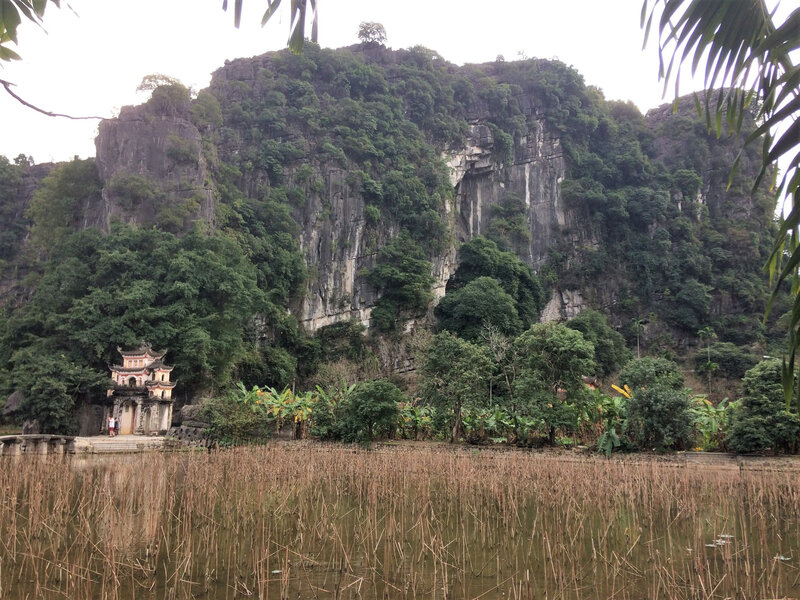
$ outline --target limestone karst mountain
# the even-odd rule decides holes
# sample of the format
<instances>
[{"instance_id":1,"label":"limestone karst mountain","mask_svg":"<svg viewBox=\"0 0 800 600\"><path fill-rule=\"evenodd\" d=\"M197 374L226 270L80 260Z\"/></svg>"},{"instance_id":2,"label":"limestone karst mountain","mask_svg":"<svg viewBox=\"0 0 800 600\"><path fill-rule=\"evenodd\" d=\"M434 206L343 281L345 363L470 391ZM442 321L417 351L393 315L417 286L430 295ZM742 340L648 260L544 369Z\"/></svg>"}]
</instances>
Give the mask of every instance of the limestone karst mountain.
<instances>
[{"instance_id":1,"label":"limestone karst mountain","mask_svg":"<svg viewBox=\"0 0 800 600\"><path fill-rule=\"evenodd\" d=\"M118 118L101 122L90 184L72 185L58 166L36 186L48 168L0 164L2 292L6 306L21 305L36 286L21 276L33 271L62 234L95 226L108 233L118 224L156 228L179 237L194 230L234 240L255 271L258 287L268 296L243 343L282 346L298 365L298 330L310 334L330 325L358 322L375 330L401 332L433 322L432 306L449 290L456 289L460 245L482 235L532 268L544 298L536 305L541 320L564 320L591 306L603 312L632 341L646 320L650 343L677 350L693 340L701 326L713 325L721 340L744 344L763 339L762 315L766 283L761 270L774 229L772 200L767 192L749 190L758 160L745 152L731 189L727 189L729 170L742 139L713 136L697 118L692 98L642 114L630 103L606 101L599 90L586 86L578 72L557 61L535 59L456 67L429 49L390 50L373 44L329 51L310 43L300 56L285 51L230 61L214 73L210 86L193 97L179 85L158 87L145 105L123 108ZM387 350L383 362L400 369L404 360ZM100 191L89 198L80 195L94 186Z\"/></svg>"}]
</instances>

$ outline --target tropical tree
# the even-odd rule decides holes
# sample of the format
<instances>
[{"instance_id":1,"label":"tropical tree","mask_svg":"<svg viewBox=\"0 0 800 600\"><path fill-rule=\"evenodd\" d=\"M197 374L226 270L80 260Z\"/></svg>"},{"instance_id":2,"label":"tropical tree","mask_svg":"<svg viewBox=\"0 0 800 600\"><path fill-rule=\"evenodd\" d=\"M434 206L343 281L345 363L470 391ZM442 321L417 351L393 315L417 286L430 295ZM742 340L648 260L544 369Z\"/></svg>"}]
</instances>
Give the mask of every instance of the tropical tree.
<instances>
[{"instance_id":1,"label":"tropical tree","mask_svg":"<svg viewBox=\"0 0 800 600\"><path fill-rule=\"evenodd\" d=\"M782 23L775 22L775 13L768 10L765 0L739 0L735 2L720 0L644 0L641 16L646 42L655 19L659 32L660 78L665 79L665 86L674 81L677 98L681 64L691 59L692 75L702 68L706 89L715 90L695 99L698 111L705 113L708 127L721 135L723 118L730 132L739 132L746 111L754 112L759 126L746 139L747 144L761 139L762 166L754 188L767 176L776 176L778 198L784 193L788 200L788 213L781 223L769 263L769 268L774 287L773 302L783 281L790 281L794 301L790 319L788 356L782 363L782 381L787 412L793 398L795 357L800 347L800 278L797 273L800 262L800 168L800 65L797 61L797 51L800 47L800 8L795 8ZM776 165L785 158L788 162L785 173L778 181Z\"/></svg>"},{"instance_id":2,"label":"tropical tree","mask_svg":"<svg viewBox=\"0 0 800 600\"><path fill-rule=\"evenodd\" d=\"M627 363L620 373L619 378L626 389L632 389L634 394L637 390L657 386L677 390L683 389L684 383L684 377L678 365L674 362L663 358L646 357L639 359L635 359Z\"/></svg>"},{"instance_id":3,"label":"tropical tree","mask_svg":"<svg viewBox=\"0 0 800 600\"><path fill-rule=\"evenodd\" d=\"M776 359L765 359L746 372L742 384L742 396L731 417L726 442L729 448L737 452L752 452L770 449L777 451L796 451L800 445L800 418L795 410L786 411L782 399L782 363Z\"/></svg>"},{"instance_id":4,"label":"tropical tree","mask_svg":"<svg viewBox=\"0 0 800 600\"><path fill-rule=\"evenodd\" d=\"M381 23L373 22L361 22L359 26L358 37L361 42L365 44L383 44L387 39L386 31L384 27Z\"/></svg>"},{"instance_id":5,"label":"tropical tree","mask_svg":"<svg viewBox=\"0 0 800 600\"><path fill-rule=\"evenodd\" d=\"M711 385L712 375L720 366L711 360L711 342L718 336L712 327L707 326L697 331L697 333L700 339L706 342L707 360L701 370L707 374L708 393L711 394Z\"/></svg>"},{"instance_id":6,"label":"tropical tree","mask_svg":"<svg viewBox=\"0 0 800 600\"><path fill-rule=\"evenodd\" d=\"M38 421L42 433L72 434L76 432L75 408L79 399L104 395L109 380L107 373L82 364L81 358L66 350L54 348L50 340L37 338L30 346L17 350L9 360L10 368L5 377L10 389L21 390L22 400L14 414L18 421Z\"/></svg>"},{"instance_id":7,"label":"tropical tree","mask_svg":"<svg viewBox=\"0 0 800 600\"><path fill-rule=\"evenodd\" d=\"M546 303L545 296L539 279L533 272L531 268L511 252L501 250L494 241L482 236L478 236L460 246L458 253L459 266L447 284L447 294L465 286L474 280L483 277L495 278L505 292L513 298L515 308L525 330L538 320L539 313Z\"/></svg>"},{"instance_id":8,"label":"tropical tree","mask_svg":"<svg viewBox=\"0 0 800 600\"><path fill-rule=\"evenodd\" d=\"M641 358L640 345L640 338L643 333L648 320L640 318L635 318L631 321L636 334L636 357L637 359Z\"/></svg>"},{"instance_id":9,"label":"tropical tree","mask_svg":"<svg viewBox=\"0 0 800 600\"><path fill-rule=\"evenodd\" d=\"M584 398L586 388L581 377L594 372L594 348L591 342L586 341L581 333L562 324L552 322L533 326L515 340L516 354L519 358L518 376L515 383L515 396L519 402L527 404L529 414L540 419L547 430L550 443L555 443L555 432L557 428L571 428L577 423L577 407Z\"/></svg>"},{"instance_id":10,"label":"tropical tree","mask_svg":"<svg viewBox=\"0 0 800 600\"><path fill-rule=\"evenodd\" d=\"M604 314L594 310L586 309L566 323L567 327L581 332L586 340L590 341L594 346L595 374L600 377L606 377L630 360L631 356L630 350L626 347L624 337L609 325Z\"/></svg>"},{"instance_id":11,"label":"tropical tree","mask_svg":"<svg viewBox=\"0 0 800 600\"><path fill-rule=\"evenodd\" d=\"M439 409L451 413L450 441L454 442L463 433L462 410L464 406L484 405L489 395L489 385L493 367L491 356L485 347L466 341L446 331L435 336L425 355L421 370L420 390L422 398Z\"/></svg>"},{"instance_id":12,"label":"tropical tree","mask_svg":"<svg viewBox=\"0 0 800 600\"><path fill-rule=\"evenodd\" d=\"M463 338L474 342L479 340L484 331L484 326L488 325L507 335L517 335L522 329L522 323L518 315L513 298L505 292L496 279L489 277L480 277L469 282L465 286L447 294L436 307L435 313L439 320L439 327L453 332Z\"/></svg>"},{"instance_id":13,"label":"tropical tree","mask_svg":"<svg viewBox=\"0 0 800 600\"><path fill-rule=\"evenodd\" d=\"M650 387L636 389L633 396L627 403L627 414L628 418L627 433L642 450L654 449L660 452L680 448L687 448L691 438L693 421L690 398L687 390L671 388L660 385Z\"/></svg>"},{"instance_id":14,"label":"tropical tree","mask_svg":"<svg viewBox=\"0 0 800 600\"><path fill-rule=\"evenodd\" d=\"M351 395L347 421L348 428L346 441L358 441L364 443L371 442L378 431L385 431L394 432L399 414L399 405L405 401L406 397L397 386L385 379L358 383Z\"/></svg>"},{"instance_id":15,"label":"tropical tree","mask_svg":"<svg viewBox=\"0 0 800 600\"><path fill-rule=\"evenodd\" d=\"M693 396L691 412L694 420L694 427L696 431L702 438L702 449L708 451L718 449L721 441L723 441L727 433L733 411L738 408L739 401L730 402L725 398L716 405L712 404L705 395Z\"/></svg>"}]
</instances>

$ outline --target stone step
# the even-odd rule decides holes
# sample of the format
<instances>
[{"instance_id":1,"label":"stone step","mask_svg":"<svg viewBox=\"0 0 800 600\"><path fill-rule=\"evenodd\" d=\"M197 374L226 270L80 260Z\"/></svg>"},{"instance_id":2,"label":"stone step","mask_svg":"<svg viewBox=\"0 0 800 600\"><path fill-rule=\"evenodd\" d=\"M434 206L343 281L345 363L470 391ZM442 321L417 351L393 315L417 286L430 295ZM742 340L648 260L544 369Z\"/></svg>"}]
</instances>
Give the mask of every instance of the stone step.
<instances>
[{"instance_id":1,"label":"stone step","mask_svg":"<svg viewBox=\"0 0 800 600\"><path fill-rule=\"evenodd\" d=\"M91 453L133 453L147 451L159 450L163 448L165 438L161 437L126 435L114 437L102 436L97 436L78 438L76 445L76 450Z\"/></svg>"}]
</instances>

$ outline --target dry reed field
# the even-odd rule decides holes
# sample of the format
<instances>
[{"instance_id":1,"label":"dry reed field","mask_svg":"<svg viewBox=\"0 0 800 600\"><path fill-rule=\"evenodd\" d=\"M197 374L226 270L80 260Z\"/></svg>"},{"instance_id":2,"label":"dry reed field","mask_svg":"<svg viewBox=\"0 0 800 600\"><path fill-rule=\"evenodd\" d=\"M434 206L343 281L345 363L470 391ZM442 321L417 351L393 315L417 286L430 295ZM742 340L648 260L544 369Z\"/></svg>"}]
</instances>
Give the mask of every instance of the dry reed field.
<instances>
[{"instance_id":1,"label":"dry reed field","mask_svg":"<svg viewBox=\"0 0 800 600\"><path fill-rule=\"evenodd\" d=\"M205 454L139 454L108 459L24 457L0 461L0 597L4 599L293 599L299 598L542 599L768 599L800 597L800 476L797 471L740 471L594 458L571 460L537 453L452 451L423 448L368 451L317 444L279 444Z\"/></svg>"}]
</instances>

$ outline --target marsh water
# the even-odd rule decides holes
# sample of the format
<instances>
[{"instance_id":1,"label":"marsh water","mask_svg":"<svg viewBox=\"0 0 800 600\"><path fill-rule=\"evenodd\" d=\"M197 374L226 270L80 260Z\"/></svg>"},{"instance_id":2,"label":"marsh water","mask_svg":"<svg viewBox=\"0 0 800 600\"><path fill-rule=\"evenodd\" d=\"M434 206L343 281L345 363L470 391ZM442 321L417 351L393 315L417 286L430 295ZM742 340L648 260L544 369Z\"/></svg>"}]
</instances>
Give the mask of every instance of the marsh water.
<instances>
[{"instance_id":1,"label":"marsh water","mask_svg":"<svg viewBox=\"0 0 800 600\"><path fill-rule=\"evenodd\" d=\"M282 444L214 453L170 454L153 453L106 458L18 459L0 461L0 598L160 599L317 598L543 598L551 599L800 598L800 472L789 467L754 470L708 468L653 460L623 461L517 452L458 451L421 448L368 451L315 444Z\"/></svg>"}]
</instances>

